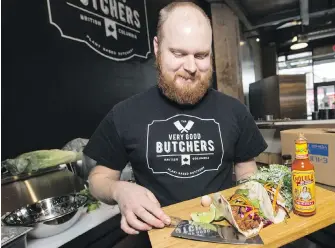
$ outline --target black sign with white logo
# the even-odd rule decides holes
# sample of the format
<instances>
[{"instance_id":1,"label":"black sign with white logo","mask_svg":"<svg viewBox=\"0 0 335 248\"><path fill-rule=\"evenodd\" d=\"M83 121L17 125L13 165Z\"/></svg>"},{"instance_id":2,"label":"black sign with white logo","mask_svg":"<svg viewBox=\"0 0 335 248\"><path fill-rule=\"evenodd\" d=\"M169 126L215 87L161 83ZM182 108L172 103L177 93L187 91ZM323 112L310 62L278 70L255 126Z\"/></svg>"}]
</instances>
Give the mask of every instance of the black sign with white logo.
<instances>
[{"instance_id":1,"label":"black sign with white logo","mask_svg":"<svg viewBox=\"0 0 335 248\"><path fill-rule=\"evenodd\" d=\"M146 0L47 0L50 23L57 27L60 32L62 37L85 43L96 52L106 57L116 61L124 61L132 58L135 56L142 58L147 58L151 51L146 9Z\"/></svg>"},{"instance_id":2,"label":"black sign with white logo","mask_svg":"<svg viewBox=\"0 0 335 248\"><path fill-rule=\"evenodd\" d=\"M177 115L165 120L155 120L148 125L147 142L147 147L146 154L148 167L156 174L166 173L172 176L180 178L189 178L197 176L207 171L218 170L221 164L224 152L222 143L220 125L213 119L202 119L194 116L184 115Z\"/></svg>"}]
</instances>

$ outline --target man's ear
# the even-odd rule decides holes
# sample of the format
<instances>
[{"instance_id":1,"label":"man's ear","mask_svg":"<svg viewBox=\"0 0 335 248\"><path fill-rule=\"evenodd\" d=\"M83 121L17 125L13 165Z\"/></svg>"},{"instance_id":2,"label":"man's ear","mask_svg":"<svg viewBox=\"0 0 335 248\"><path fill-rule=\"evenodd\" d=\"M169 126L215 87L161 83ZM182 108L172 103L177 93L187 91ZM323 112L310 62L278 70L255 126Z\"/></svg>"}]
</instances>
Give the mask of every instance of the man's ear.
<instances>
[{"instance_id":1,"label":"man's ear","mask_svg":"<svg viewBox=\"0 0 335 248\"><path fill-rule=\"evenodd\" d=\"M158 49L158 45L159 47L158 43L158 39L156 35L153 40L154 50L155 55L157 58Z\"/></svg>"}]
</instances>

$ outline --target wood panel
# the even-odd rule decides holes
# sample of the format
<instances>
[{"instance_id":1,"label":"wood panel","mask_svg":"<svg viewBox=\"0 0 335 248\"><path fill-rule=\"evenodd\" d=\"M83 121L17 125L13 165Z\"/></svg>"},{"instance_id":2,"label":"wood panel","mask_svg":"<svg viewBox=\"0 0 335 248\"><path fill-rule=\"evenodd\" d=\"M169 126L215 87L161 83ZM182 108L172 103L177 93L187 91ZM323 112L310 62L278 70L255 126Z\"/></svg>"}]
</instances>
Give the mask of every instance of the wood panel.
<instances>
[{"instance_id":1,"label":"wood panel","mask_svg":"<svg viewBox=\"0 0 335 248\"><path fill-rule=\"evenodd\" d=\"M242 80L242 76L240 60L240 52L239 48L240 44L239 27L239 21L237 17L225 4L217 3L211 4L212 21L214 42L215 64L215 69L217 81L217 87L219 91L236 98L243 102L244 102L244 98Z\"/></svg>"},{"instance_id":2,"label":"wood panel","mask_svg":"<svg viewBox=\"0 0 335 248\"><path fill-rule=\"evenodd\" d=\"M292 119L306 119L307 117L306 89L306 75L281 75L278 77L279 81L279 88L280 114L282 118L289 117Z\"/></svg>"}]
</instances>

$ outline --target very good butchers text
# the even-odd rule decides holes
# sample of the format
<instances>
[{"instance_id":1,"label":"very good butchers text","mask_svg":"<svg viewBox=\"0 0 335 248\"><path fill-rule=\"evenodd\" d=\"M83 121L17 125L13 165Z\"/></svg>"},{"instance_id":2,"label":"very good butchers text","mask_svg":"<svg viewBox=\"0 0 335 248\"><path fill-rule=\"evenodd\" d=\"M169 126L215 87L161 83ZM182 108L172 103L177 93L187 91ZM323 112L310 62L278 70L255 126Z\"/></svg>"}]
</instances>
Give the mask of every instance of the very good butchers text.
<instances>
[{"instance_id":1,"label":"very good butchers text","mask_svg":"<svg viewBox=\"0 0 335 248\"><path fill-rule=\"evenodd\" d=\"M140 20L139 22L140 16L138 11L126 5L126 0L119 1L113 0L80 0L81 3L85 6L93 7L96 11L103 13L106 16L110 16L114 18L115 20L119 20L130 25L135 27L139 29L141 26ZM140 0L135 0L138 1Z\"/></svg>"},{"instance_id":2,"label":"very good butchers text","mask_svg":"<svg viewBox=\"0 0 335 248\"><path fill-rule=\"evenodd\" d=\"M182 152L212 152L215 150L214 145L214 141L212 140L203 140L200 133L195 133L193 134L169 134L169 141L157 141L156 144L156 152L159 153L168 153L173 152L171 153Z\"/></svg>"}]
</instances>

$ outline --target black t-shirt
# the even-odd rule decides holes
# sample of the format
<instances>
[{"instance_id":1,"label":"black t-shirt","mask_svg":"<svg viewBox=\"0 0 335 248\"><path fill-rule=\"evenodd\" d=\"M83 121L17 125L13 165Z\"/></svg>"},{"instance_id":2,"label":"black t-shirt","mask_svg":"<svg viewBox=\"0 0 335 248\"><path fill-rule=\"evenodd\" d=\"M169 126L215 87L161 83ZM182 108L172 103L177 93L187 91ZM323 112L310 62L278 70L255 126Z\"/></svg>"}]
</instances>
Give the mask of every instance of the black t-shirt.
<instances>
[{"instance_id":1,"label":"black t-shirt","mask_svg":"<svg viewBox=\"0 0 335 248\"><path fill-rule=\"evenodd\" d=\"M255 157L260 153L265 150L267 146L246 106L241 103L236 99L221 93L213 89L209 89L203 100L194 106L181 106L170 101L163 95L157 85L144 92L117 104L113 108L102 121L90 139L84 151L86 155L97 161L97 165L101 165L121 171L129 161L133 169L135 178L138 183L153 192L163 206L186 200L228 188L233 186L232 174L234 163L243 162Z\"/></svg>"}]
</instances>

